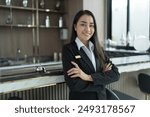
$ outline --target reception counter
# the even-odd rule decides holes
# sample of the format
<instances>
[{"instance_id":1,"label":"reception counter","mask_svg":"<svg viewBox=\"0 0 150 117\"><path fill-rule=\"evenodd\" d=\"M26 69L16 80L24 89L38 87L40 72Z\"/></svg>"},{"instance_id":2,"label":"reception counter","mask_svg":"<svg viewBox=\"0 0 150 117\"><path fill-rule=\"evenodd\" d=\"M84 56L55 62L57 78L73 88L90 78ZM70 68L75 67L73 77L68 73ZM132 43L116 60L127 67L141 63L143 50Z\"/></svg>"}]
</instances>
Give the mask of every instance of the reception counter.
<instances>
[{"instance_id":1,"label":"reception counter","mask_svg":"<svg viewBox=\"0 0 150 117\"><path fill-rule=\"evenodd\" d=\"M51 86L55 85L59 83L65 83L62 68L62 64L63 63L59 62L56 64L49 63L52 64L48 72L43 75L44 74L39 74L39 72L34 76L31 75L29 78L25 77L21 79L22 78L16 79L18 78L11 79L13 78L9 78L5 81L6 80L1 80L0 85L0 93L3 94L15 91L20 91L38 88L43 87ZM119 90L126 93L130 94L130 92L127 92L130 91L131 90L129 85L133 85L132 84L128 82L131 82L126 80L128 79L129 79L129 72L131 77L133 73L134 75L134 77L130 78L133 80L132 78L134 78L134 80L133 87L137 89L138 89L138 85L137 87L136 82L137 75L138 73L143 72L150 73L150 55L140 55L136 56L124 57L111 58L112 62L117 66L121 75L120 81L118 82L113 83L107 87ZM32 69L35 70L40 65L38 64L34 65ZM2 75L3 71L3 69L6 73L5 69L9 69L7 68L0 68L1 72ZM44 64L39 64L48 70L47 65L44 66ZM133 93L131 92L131 95L134 96ZM142 99L144 97L138 97ZM127 77L127 79L124 78ZM24 68L25 70L25 65ZM126 81L124 82L125 79ZM127 91L125 90L129 90ZM134 89L133 91L135 91ZM10 67L9 68L10 70ZM17 67L16 68L17 70ZM122 86L123 85L125 86Z\"/></svg>"}]
</instances>

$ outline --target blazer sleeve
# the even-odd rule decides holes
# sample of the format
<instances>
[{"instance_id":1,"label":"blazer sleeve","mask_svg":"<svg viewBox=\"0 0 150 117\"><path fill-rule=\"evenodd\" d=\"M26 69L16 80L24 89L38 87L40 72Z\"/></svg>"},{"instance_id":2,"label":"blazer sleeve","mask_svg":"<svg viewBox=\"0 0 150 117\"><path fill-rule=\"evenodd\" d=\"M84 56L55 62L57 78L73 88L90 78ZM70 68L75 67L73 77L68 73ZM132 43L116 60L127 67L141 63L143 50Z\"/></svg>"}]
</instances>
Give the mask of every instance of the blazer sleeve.
<instances>
[{"instance_id":1,"label":"blazer sleeve","mask_svg":"<svg viewBox=\"0 0 150 117\"><path fill-rule=\"evenodd\" d=\"M114 82L119 80L120 76L120 74L117 67L115 66L106 54L105 55L106 59L106 63L111 63L112 67L112 69L108 71L104 72L102 71L104 70L99 70L96 72L92 74L91 73L91 77L93 78L93 80L94 85L102 85L100 84L106 85Z\"/></svg>"},{"instance_id":2,"label":"blazer sleeve","mask_svg":"<svg viewBox=\"0 0 150 117\"><path fill-rule=\"evenodd\" d=\"M71 61L75 61L76 62L75 58L76 52L74 52L72 51L72 47L65 45L63 48L62 53L62 57L63 69L65 80L67 84L72 91L82 91L86 89L89 85L89 84L88 82L83 80L80 78L71 78L71 77L67 75L67 71L73 67L74 67L71 63Z\"/></svg>"}]
</instances>

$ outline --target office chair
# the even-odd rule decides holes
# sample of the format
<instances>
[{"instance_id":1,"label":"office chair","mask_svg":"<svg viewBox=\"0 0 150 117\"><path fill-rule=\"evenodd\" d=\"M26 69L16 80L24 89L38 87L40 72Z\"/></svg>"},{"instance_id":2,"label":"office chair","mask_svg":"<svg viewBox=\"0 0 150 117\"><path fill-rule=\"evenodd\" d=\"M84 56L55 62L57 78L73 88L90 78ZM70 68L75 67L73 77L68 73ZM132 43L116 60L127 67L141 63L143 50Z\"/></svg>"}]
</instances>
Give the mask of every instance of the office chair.
<instances>
[{"instance_id":1,"label":"office chair","mask_svg":"<svg viewBox=\"0 0 150 117\"><path fill-rule=\"evenodd\" d=\"M107 88L106 87L107 100L119 100L119 97L111 90Z\"/></svg>"},{"instance_id":2,"label":"office chair","mask_svg":"<svg viewBox=\"0 0 150 117\"><path fill-rule=\"evenodd\" d=\"M148 100L148 94L150 94L150 76L144 73L140 73L138 76L138 82L140 90L145 93L145 99Z\"/></svg>"},{"instance_id":3,"label":"office chair","mask_svg":"<svg viewBox=\"0 0 150 117\"><path fill-rule=\"evenodd\" d=\"M106 88L107 98L107 100L137 100L137 98L131 96L120 91L115 90L111 90Z\"/></svg>"},{"instance_id":4,"label":"office chair","mask_svg":"<svg viewBox=\"0 0 150 117\"><path fill-rule=\"evenodd\" d=\"M138 99L129 95L117 90L112 90L119 98L119 100L138 100Z\"/></svg>"}]
</instances>

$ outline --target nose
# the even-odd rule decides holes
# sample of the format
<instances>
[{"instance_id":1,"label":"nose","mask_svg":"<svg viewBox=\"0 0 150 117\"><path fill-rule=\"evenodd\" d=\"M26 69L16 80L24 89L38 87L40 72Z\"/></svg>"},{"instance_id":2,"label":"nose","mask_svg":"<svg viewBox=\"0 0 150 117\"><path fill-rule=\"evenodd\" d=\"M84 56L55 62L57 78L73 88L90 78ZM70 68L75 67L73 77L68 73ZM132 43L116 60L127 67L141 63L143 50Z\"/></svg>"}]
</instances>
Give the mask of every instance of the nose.
<instances>
[{"instance_id":1,"label":"nose","mask_svg":"<svg viewBox=\"0 0 150 117\"><path fill-rule=\"evenodd\" d=\"M88 24L85 28L86 31L89 32L91 31L90 25L89 27Z\"/></svg>"}]
</instances>

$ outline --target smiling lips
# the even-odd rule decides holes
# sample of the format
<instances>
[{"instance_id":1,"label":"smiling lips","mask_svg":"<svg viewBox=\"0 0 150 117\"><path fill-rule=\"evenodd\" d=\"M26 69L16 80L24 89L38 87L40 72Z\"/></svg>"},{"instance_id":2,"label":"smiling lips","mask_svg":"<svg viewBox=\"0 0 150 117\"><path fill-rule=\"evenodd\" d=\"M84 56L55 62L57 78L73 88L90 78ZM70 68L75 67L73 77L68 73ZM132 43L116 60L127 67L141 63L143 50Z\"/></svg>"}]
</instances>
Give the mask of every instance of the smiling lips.
<instances>
[{"instance_id":1,"label":"smiling lips","mask_svg":"<svg viewBox=\"0 0 150 117\"><path fill-rule=\"evenodd\" d=\"M89 33L83 33L84 36L89 37L92 35Z\"/></svg>"}]
</instances>

